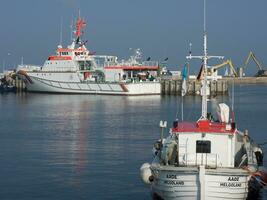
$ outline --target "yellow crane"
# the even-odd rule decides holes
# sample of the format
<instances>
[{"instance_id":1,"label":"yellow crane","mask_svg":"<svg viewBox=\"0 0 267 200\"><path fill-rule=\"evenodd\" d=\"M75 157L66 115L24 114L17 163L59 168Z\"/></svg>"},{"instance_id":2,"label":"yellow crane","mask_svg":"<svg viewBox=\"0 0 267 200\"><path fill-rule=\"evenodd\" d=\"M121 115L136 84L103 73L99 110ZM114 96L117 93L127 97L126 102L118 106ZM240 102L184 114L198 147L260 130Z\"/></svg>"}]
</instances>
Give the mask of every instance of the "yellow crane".
<instances>
[{"instance_id":1,"label":"yellow crane","mask_svg":"<svg viewBox=\"0 0 267 200\"><path fill-rule=\"evenodd\" d=\"M256 58L253 52L251 51L250 51L244 65L243 69L245 69L247 66L250 59L253 58L251 59L255 62L256 66L260 69L258 70L262 70L263 69L260 63Z\"/></svg>"},{"instance_id":2,"label":"yellow crane","mask_svg":"<svg viewBox=\"0 0 267 200\"><path fill-rule=\"evenodd\" d=\"M229 59L219 64L212 66L211 67L209 71L208 72L209 75L213 75L217 70L223 67L228 65L230 68L230 75L233 75L237 77L238 75L231 60L229 60Z\"/></svg>"},{"instance_id":3,"label":"yellow crane","mask_svg":"<svg viewBox=\"0 0 267 200\"><path fill-rule=\"evenodd\" d=\"M257 72L256 76L267 76L267 70L264 70L262 66L258 60L257 59L255 55L252 51L250 51L242 69L244 71L247 67L248 64L251 58L253 60L258 68L258 74Z\"/></svg>"},{"instance_id":4,"label":"yellow crane","mask_svg":"<svg viewBox=\"0 0 267 200\"><path fill-rule=\"evenodd\" d=\"M234 76L237 77L238 75L231 60L229 59L221 63L216 65L214 65L209 68L207 68L207 75L210 76L214 77L216 80L217 74L217 70L223 67L228 65L230 69L230 76ZM203 79L204 74L203 70L203 66L202 65L198 74L197 79Z\"/></svg>"}]
</instances>

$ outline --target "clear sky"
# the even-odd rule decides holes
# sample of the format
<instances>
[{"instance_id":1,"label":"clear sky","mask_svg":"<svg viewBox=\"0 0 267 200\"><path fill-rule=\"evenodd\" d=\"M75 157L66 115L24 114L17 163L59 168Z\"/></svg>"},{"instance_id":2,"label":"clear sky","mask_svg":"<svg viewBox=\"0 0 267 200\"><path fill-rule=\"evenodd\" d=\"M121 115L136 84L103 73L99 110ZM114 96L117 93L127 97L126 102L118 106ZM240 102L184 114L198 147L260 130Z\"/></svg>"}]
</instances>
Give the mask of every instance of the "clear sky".
<instances>
[{"instance_id":1,"label":"clear sky","mask_svg":"<svg viewBox=\"0 0 267 200\"><path fill-rule=\"evenodd\" d=\"M167 57L169 58L168 64L171 69L178 69L186 62L185 58L189 50L189 45L191 41L193 54L202 54L203 18L203 0L198 0L0 0L0 22L1 26L0 37L0 60L5 62L6 67L12 65L20 63L21 57L24 56L24 63L42 65L48 55L54 52L60 40L60 22L62 17L63 25L63 46L68 45L70 41L70 23L72 18L77 16L80 8L81 15L87 22L84 36L88 41L87 47L98 54L116 55L120 58L127 58L131 53L128 48L141 48L145 59L149 55L152 59L161 60ZM267 66L267 16L266 12L267 6L267 0L207 0L207 24L209 53L216 55L223 55L232 60L236 67L240 67L243 63L251 48L263 65ZM251 62L250 71L257 72L255 66ZM193 63L196 72L199 67L199 62Z\"/></svg>"}]
</instances>

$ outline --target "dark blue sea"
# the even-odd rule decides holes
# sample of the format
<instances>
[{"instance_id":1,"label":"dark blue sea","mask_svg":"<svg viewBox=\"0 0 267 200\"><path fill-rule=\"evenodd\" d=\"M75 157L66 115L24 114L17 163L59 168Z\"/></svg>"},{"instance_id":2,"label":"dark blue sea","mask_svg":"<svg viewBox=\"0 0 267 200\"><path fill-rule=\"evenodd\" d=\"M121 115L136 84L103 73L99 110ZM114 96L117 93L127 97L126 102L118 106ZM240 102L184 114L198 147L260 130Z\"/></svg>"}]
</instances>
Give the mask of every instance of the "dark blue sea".
<instances>
[{"instance_id":1,"label":"dark blue sea","mask_svg":"<svg viewBox=\"0 0 267 200\"><path fill-rule=\"evenodd\" d=\"M139 168L145 162L151 161L153 143L160 137L159 120L167 120L169 127L177 116L181 120L181 96L143 96L133 97L111 96L67 95L24 93L10 94L0 94L0 200L32 200L38 199L59 200L88 199L104 200L109 199L134 200L138 199L145 200L150 200L149 187L144 185L139 178ZM240 130L248 129L251 137L257 142L262 143L267 141L267 85L235 86L234 104L235 116ZM197 120L200 116L201 98L187 95L184 99L184 120ZM218 96L210 100L210 107L214 108L217 103L224 101L231 103L228 96ZM267 194L263 191L261 199L267 199Z\"/></svg>"}]
</instances>

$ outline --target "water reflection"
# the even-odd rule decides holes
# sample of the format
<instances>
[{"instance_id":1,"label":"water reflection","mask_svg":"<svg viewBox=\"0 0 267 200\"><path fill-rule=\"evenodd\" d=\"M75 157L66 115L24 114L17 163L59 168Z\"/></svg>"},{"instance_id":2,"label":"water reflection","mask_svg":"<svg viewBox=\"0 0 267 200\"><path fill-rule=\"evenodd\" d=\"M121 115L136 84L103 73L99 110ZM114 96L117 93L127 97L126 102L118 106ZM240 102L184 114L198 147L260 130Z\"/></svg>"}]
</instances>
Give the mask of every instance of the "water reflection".
<instances>
[{"instance_id":1,"label":"water reflection","mask_svg":"<svg viewBox=\"0 0 267 200\"><path fill-rule=\"evenodd\" d=\"M177 114L181 120L181 97L171 96L145 96L129 97L107 96L69 95L29 94L19 95L13 94L0 96L0 112L5 113L0 116L1 129L0 152L2 177L0 183L0 199L15 199L19 196L21 200L36 199L122 199L128 200L135 199L150 199L149 189L143 185L139 178L139 168L143 162L151 161L151 151L153 143L159 138L160 132L158 125L160 120L167 120L170 126ZM236 113L239 128L247 127L257 142L266 140L265 134L266 114L267 110L266 93L261 92L266 88L257 89L248 87L245 92L243 88L236 88ZM184 120L197 120L200 115L201 96L184 96ZM224 102L229 97L219 96L215 99L211 99L210 107L215 108L218 102ZM263 193L264 198L267 193Z\"/></svg>"}]
</instances>

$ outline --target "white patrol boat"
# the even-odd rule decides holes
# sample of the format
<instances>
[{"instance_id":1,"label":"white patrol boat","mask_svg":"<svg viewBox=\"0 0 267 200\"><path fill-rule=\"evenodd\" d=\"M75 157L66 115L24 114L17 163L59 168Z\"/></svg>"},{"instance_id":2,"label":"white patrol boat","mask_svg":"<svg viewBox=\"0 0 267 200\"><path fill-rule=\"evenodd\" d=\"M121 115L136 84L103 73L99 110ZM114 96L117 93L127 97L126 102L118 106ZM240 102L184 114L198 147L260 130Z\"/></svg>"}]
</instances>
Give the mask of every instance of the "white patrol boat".
<instances>
[{"instance_id":1,"label":"white patrol boat","mask_svg":"<svg viewBox=\"0 0 267 200\"><path fill-rule=\"evenodd\" d=\"M238 200L243 200L249 198L255 199L255 196L260 188L266 185L267 175L261 168L263 161L263 156L262 151L250 138L247 131L242 132L238 130L233 116L229 120L229 108L226 104L222 103L218 105L218 120L214 121L207 112L207 96L206 91L204 88L202 97L202 111L201 116L196 122L174 121L173 126L170 131L170 135L165 139L161 133L161 138L154 144L154 158L151 164L145 162L140 169L140 174L143 181L151 186L151 191L153 199L162 200L229 200L233 199ZM207 35L204 27L204 56L188 56L187 59L196 58L203 60L204 74L204 79L202 83L202 88L207 87L207 62L209 58L222 58L217 56L209 56L207 53ZM166 127L166 123L161 121L160 126L162 129Z\"/></svg>"},{"instance_id":2,"label":"white patrol boat","mask_svg":"<svg viewBox=\"0 0 267 200\"><path fill-rule=\"evenodd\" d=\"M82 34L82 28L86 27L85 21L78 17L76 24L75 38L70 46L63 48L60 44L58 47L55 55L49 56L42 67L31 66L23 65L18 67L17 73L24 81L26 85L27 91L34 92L65 93L92 94L132 95L157 95L161 93L161 85L157 77L159 66L157 62L148 60L143 62L139 61L141 54L139 48L136 52L136 56L132 56L128 61L124 61L118 62L116 56L97 56L89 52L81 38ZM97 65L99 60L102 60L102 66Z\"/></svg>"}]
</instances>

